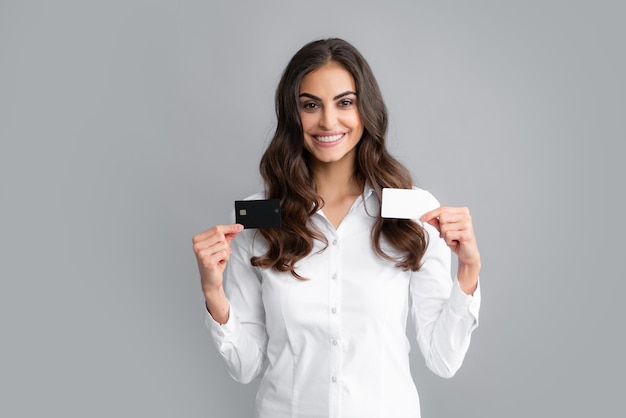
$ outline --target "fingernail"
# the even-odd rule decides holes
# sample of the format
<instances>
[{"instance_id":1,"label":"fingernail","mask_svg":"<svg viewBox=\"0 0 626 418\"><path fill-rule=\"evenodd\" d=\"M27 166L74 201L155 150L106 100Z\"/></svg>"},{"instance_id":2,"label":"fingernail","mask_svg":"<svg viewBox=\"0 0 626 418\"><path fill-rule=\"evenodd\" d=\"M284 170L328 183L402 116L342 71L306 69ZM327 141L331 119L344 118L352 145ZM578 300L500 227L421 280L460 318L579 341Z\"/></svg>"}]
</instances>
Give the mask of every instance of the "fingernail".
<instances>
[{"instance_id":1,"label":"fingernail","mask_svg":"<svg viewBox=\"0 0 626 418\"><path fill-rule=\"evenodd\" d=\"M244 229L243 225L239 224L237 224L236 227L237 231L240 231Z\"/></svg>"}]
</instances>

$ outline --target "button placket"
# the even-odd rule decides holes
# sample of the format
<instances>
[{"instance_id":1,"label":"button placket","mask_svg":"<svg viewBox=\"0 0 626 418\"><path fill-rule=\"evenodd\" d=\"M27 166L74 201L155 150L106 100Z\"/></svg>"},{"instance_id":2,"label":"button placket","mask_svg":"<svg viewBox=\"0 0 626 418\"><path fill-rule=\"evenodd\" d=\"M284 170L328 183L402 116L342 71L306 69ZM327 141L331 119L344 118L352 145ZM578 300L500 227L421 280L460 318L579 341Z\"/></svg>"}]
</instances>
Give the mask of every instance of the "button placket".
<instances>
[{"instance_id":1,"label":"button placket","mask_svg":"<svg viewBox=\"0 0 626 418\"><path fill-rule=\"evenodd\" d=\"M341 246L337 236L334 232L328 236L329 246L327 250L329 254L329 278L328 321L329 327L327 336L330 347L329 391L331 408L331 412L330 416L334 417L339 415L341 400L341 387L340 380L342 363L341 336L341 317L340 313L341 285L340 276Z\"/></svg>"}]
</instances>

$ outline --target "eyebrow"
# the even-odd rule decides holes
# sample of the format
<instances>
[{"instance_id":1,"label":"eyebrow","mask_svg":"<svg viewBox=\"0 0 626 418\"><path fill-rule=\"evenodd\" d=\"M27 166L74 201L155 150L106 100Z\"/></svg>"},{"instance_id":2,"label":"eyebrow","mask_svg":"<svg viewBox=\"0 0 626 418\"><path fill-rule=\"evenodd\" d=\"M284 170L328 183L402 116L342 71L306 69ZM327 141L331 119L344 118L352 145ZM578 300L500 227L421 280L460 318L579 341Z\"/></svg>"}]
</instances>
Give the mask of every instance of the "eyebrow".
<instances>
[{"instance_id":1,"label":"eyebrow","mask_svg":"<svg viewBox=\"0 0 626 418\"><path fill-rule=\"evenodd\" d=\"M344 92L339 94L333 97L333 100L336 100L348 95L352 94L356 96L356 92L350 91L346 91ZM314 95L307 93L302 93L298 96L301 97L307 97L317 101L322 101L322 99Z\"/></svg>"}]
</instances>

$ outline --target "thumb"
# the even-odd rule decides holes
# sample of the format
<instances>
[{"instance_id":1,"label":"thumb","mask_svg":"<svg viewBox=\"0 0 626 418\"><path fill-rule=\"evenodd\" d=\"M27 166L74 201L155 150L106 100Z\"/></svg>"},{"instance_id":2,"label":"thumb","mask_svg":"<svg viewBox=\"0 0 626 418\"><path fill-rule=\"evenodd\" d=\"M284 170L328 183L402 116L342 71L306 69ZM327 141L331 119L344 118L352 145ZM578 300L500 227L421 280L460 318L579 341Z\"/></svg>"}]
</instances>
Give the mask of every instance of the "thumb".
<instances>
[{"instance_id":1,"label":"thumb","mask_svg":"<svg viewBox=\"0 0 626 418\"><path fill-rule=\"evenodd\" d=\"M440 216L442 212L442 208L440 207L423 214L419 219L420 221L425 222L431 225L436 228L439 232L441 232L440 228L439 217Z\"/></svg>"},{"instance_id":2,"label":"thumb","mask_svg":"<svg viewBox=\"0 0 626 418\"><path fill-rule=\"evenodd\" d=\"M235 236L244 229L243 225L236 223L237 224L226 225L224 228L223 232L226 238L228 243L230 243Z\"/></svg>"}]
</instances>

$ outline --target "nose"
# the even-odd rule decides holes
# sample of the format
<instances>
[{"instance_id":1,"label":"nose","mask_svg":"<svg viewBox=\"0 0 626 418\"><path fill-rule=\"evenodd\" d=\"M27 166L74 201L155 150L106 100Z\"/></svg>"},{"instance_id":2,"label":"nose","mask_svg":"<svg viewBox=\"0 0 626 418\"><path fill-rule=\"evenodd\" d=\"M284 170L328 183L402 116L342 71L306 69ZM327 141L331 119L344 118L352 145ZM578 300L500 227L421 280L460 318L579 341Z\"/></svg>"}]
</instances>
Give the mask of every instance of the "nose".
<instances>
[{"instance_id":1,"label":"nose","mask_svg":"<svg viewBox=\"0 0 626 418\"><path fill-rule=\"evenodd\" d=\"M337 118L336 109L330 106L327 106L322 109L318 123L319 127L325 130L332 130L336 125Z\"/></svg>"}]
</instances>

